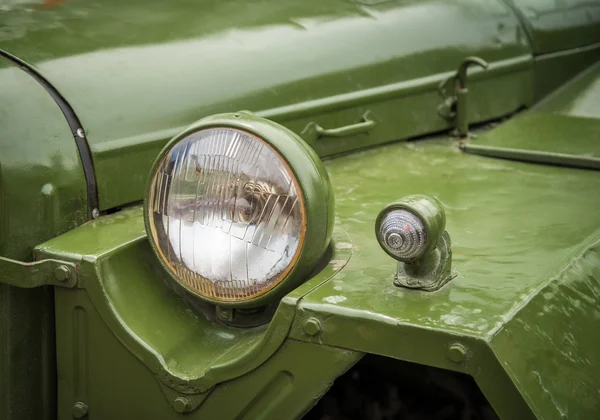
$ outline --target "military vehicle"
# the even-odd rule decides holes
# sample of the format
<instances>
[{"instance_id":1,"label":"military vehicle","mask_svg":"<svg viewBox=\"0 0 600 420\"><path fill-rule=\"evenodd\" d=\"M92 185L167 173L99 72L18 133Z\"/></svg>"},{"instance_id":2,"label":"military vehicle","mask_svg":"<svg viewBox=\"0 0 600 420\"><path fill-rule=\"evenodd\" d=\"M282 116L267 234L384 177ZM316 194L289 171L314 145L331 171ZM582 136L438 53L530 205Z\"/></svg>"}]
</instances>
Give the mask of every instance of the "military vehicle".
<instances>
[{"instance_id":1,"label":"military vehicle","mask_svg":"<svg viewBox=\"0 0 600 420\"><path fill-rule=\"evenodd\" d=\"M594 419L600 413L600 2L592 0L285 0L275 1L3 0L0 11L0 419L310 419Z\"/></svg>"}]
</instances>

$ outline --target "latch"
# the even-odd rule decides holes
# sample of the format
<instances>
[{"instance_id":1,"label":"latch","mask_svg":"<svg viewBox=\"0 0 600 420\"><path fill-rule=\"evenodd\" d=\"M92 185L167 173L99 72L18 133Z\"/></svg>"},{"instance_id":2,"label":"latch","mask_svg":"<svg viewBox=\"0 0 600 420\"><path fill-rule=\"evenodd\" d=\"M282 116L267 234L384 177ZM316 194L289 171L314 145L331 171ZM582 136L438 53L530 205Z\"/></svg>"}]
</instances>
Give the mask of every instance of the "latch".
<instances>
[{"instance_id":1,"label":"latch","mask_svg":"<svg viewBox=\"0 0 600 420\"><path fill-rule=\"evenodd\" d=\"M489 66L486 61L478 57L466 57L458 68L457 72L452 76L440 83L438 91L443 101L438 107L438 114L444 118L449 120L453 120L455 128L454 134L462 138L466 137L470 134L468 128L467 73L468 67L472 65L477 65L486 70Z\"/></svg>"},{"instance_id":2,"label":"latch","mask_svg":"<svg viewBox=\"0 0 600 420\"><path fill-rule=\"evenodd\" d=\"M0 257L0 284L6 284L22 288L32 288L49 285L73 288L77 283L76 265L72 263L58 260L49 259L33 262L22 262L2 257Z\"/></svg>"}]
</instances>

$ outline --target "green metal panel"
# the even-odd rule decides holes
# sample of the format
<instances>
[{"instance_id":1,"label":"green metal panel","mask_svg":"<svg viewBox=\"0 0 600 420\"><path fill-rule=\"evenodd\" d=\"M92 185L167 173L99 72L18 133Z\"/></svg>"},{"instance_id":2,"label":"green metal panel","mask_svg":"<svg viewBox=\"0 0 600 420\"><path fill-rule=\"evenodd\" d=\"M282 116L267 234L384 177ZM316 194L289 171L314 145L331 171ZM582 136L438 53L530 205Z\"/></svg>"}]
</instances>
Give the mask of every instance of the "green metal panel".
<instances>
[{"instance_id":1,"label":"green metal panel","mask_svg":"<svg viewBox=\"0 0 600 420\"><path fill-rule=\"evenodd\" d=\"M84 370L77 364L89 362L79 360L88 353L87 347L77 356L69 355L70 349L86 336L95 341L97 328L90 328L75 338L72 329L88 321L91 311L88 304L80 303L81 299L89 301L99 322L103 322L123 345L156 376L169 402L176 407L175 399L182 396L188 398L193 409L203 402L216 385L252 372L276 354L286 338L293 319L296 303L308 292L340 271L350 256L347 249L333 250L331 262L309 281L287 295L280 303L270 324L261 328L247 329L232 328L215 322L209 317L205 317L197 302L176 293L168 276L154 256L146 238L141 208L135 207L89 223L56 238L38 247L39 258L57 255L78 263L78 288L85 288L85 293L78 289L65 292L56 289L58 363L60 374L59 391L63 409L81 399L92 411L95 398L109 402L109 396L80 390L83 379L66 372ZM338 232L333 235L339 243L346 243L343 233ZM92 380L106 380L99 372ZM254 387L247 393L253 397L258 390ZM310 407L299 403L298 409ZM322 388L316 387L314 392L321 392ZM313 372L314 380L320 377ZM297 398L306 397L302 392ZM324 376L330 382L332 377Z\"/></svg>"},{"instance_id":2,"label":"green metal panel","mask_svg":"<svg viewBox=\"0 0 600 420\"><path fill-rule=\"evenodd\" d=\"M559 86L565 83L582 71L600 61L600 41L599 43L567 50L535 56L533 66L534 78L534 97L536 102L553 91Z\"/></svg>"},{"instance_id":3,"label":"green metal panel","mask_svg":"<svg viewBox=\"0 0 600 420\"><path fill-rule=\"evenodd\" d=\"M287 340L271 358L251 373L221 384L209 391L206 401L193 395L182 394L160 385L150 370L131 353L114 335L101 318L84 290L73 290L68 293L56 292L57 324L61 326L57 349L59 355L58 398L58 420L72 419L75 403L80 402L90 420L121 419L181 419L181 415L175 410L200 404L198 408L187 414L184 418L197 419L272 419L296 418L309 409L331 385L332 381L360 359L361 353L319 345ZM188 353L201 363L202 355L185 346L177 351ZM223 330L220 340L227 340L228 331ZM297 363L302 358L306 363ZM154 308L149 306L149 313Z\"/></svg>"},{"instance_id":4,"label":"green metal panel","mask_svg":"<svg viewBox=\"0 0 600 420\"><path fill-rule=\"evenodd\" d=\"M594 242L568 265L558 272L534 294L530 296L530 300L517 311L507 325L492 338L491 345L496 355L539 417L546 419L591 419L597 417L599 408L598 396L599 390L600 366L598 362L598 340L596 333L600 318L598 299L600 295L600 242Z\"/></svg>"},{"instance_id":5,"label":"green metal panel","mask_svg":"<svg viewBox=\"0 0 600 420\"><path fill-rule=\"evenodd\" d=\"M522 150L568 154L584 158L600 158L600 143L598 139L600 132L600 119L574 117L563 115L553 115L549 113L537 111L531 111L521 115L517 116L508 122L489 132L484 137L473 140L471 144L517 149Z\"/></svg>"},{"instance_id":6,"label":"green metal panel","mask_svg":"<svg viewBox=\"0 0 600 420\"><path fill-rule=\"evenodd\" d=\"M74 139L61 112L52 99L36 81L15 66L0 69L0 188L0 256L21 261L33 261L33 246L87 221L86 187ZM21 289L0 283L0 419L53 419L55 410L55 377L53 293L51 288ZM29 278L13 277L11 283L28 282ZM4 269L1 278L8 273Z\"/></svg>"},{"instance_id":7,"label":"green metal panel","mask_svg":"<svg viewBox=\"0 0 600 420\"><path fill-rule=\"evenodd\" d=\"M541 288L600 236L600 194L600 176L594 171L572 170L457 154L447 142L439 141L390 146L330 161L327 165L336 191L338 224L350 234L354 255L343 271L301 300L291 333L294 338L316 341L303 332L302 325L310 316L319 318L323 330L317 341L325 344L380 354L419 363L469 372L473 376L498 413L504 418L522 418L529 412L538 415L547 412L552 394L519 395L515 391L514 372L503 372L504 359L497 353L492 338L508 324L518 311L538 296ZM387 203L417 192L429 193L440 199L447 209L447 227L453 242L453 267L459 275L436 294L405 290L393 286L394 262L378 247L371 228L378 211ZM550 382L565 396L571 389L554 370L543 368L552 362L553 354L536 352L541 347L532 342L531 355L519 373L539 371L542 383ZM591 330L581 327L575 341L588 340L581 352L591 363L599 363L598 354L588 350L599 344ZM576 395L569 400L570 416L584 418L593 405L578 405ZM468 349L462 363L452 362L451 344L461 342ZM552 334L551 323L537 323L532 315L529 327L541 334ZM598 388L597 375L581 375L583 388ZM584 326L593 323L594 312L577 311L577 318ZM521 347L530 345L523 334ZM576 365L586 370L587 363ZM519 353L510 353L517 361Z\"/></svg>"},{"instance_id":8,"label":"green metal panel","mask_svg":"<svg viewBox=\"0 0 600 420\"><path fill-rule=\"evenodd\" d=\"M600 119L600 57L598 57L598 62L595 66L591 67L554 95L552 95L536 107L537 110L555 114L566 115L574 117L591 118ZM597 133L589 133L589 142L599 144L592 139L599 134ZM574 139L570 139L569 143Z\"/></svg>"},{"instance_id":9,"label":"green metal panel","mask_svg":"<svg viewBox=\"0 0 600 420\"><path fill-rule=\"evenodd\" d=\"M544 0L505 0L507 4L511 5L522 21L532 45L535 55L587 46L596 43L600 43L600 3L594 0L572 0L566 1Z\"/></svg>"},{"instance_id":10,"label":"green metal panel","mask_svg":"<svg viewBox=\"0 0 600 420\"><path fill-rule=\"evenodd\" d=\"M523 335L512 322L526 316L528 307L564 268L599 238L600 178L596 171L574 170L463 155L446 140L434 140L387 146L326 162L337 195L336 225L350 235L344 239L338 229L329 269L338 274L320 274L283 299L267 330L245 332L248 338L256 337L255 344L240 344L240 330L210 324L163 284L164 273L153 258L144 237L142 216L139 208L114 214L62 235L38 248L45 255L79 260L84 292L64 289L57 291L62 307L77 306L78 296L89 294L93 306L116 338L169 388L166 395L171 399L190 392L199 413L212 403L212 393L205 397L203 392L225 379L249 373L282 348L273 339L284 341L287 335L293 339L387 356L418 363L460 371L472 375L499 415L504 418L526 418L553 412L551 397L565 398L571 385L561 383L548 350L553 342L543 339L553 321L537 323L531 314L528 326L539 331L540 341L532 341L532 356L523 363L504 337L504 330ZM453 240L454 268L459 276L436 293L405 290L392 285L395 262L380 249L373 234L374 218L385 204L417 191L438 197L447 209L447 228ZM580 321L582 328L571 331L576 342L586 341L581 353L591 364L600 362L591 350L598 342L585 326L593 324L594 312L578 311L569 322ZM65 410L78 398L69 373L65 376L60 402ZM593 401L579 405L576 398L558 404L569 407L569 415L583 417L594 405ZM554 382L548 392L525 392L521 384L531 385L531 371L539 372L539 383ZM223 348L213 348L219 341L202 339L209 332L234 335L226 353ZM59 355L59 371L68 372L74 362L69 354ZM598 387L596 375L581 375L583 389ZM156 398L145 402L147 408L164 406L165 401ZM62 346L73 346L67 334L58 338ZM59 325L67 327L74 321L60 318ZM338 253L354 252L349 262ZM240 355L251 347L265 351L252 350L248 356ZM95 327L86 332L95 341ZM301 357L294 362L301 365L308 362ZM136 373L132 385L144 376ZM188 375L187 386L180 381ZM598 267L592 258L589 267ZM507 369L507 364L521 368Z\"/></svg>"},{"instance_id":11,"label":"green metal panel","mask_svg":"<svg viewBox=\"0 0 600 420\"><path fill-rule=\"evenodd\" d=\"M471 121L480 121L504 115L531 103L531 56L528 41L514 13L501 0L419 1L392 1L369 5L348 0L307 1L295 0L242 3L238 1L192 1L165 2L156 0L90 1L74 0L32 13L26 5L15 4L3 18L6 28L2 47L36 66L73 105L86 129L92 148L102 210L141 200L147 173L155 157L168 139L198 119L211 114L249 109L283 124L300 134L313 122L327 130L357 125L368 110L376 125L367 132L339 138L323 137L313 146L322 157L376 144L446 129L451 124L434 112L441 100L437 92L438 85L455 70L466 56L479 55L491 63L489 71L475 73L470 87Z\"/></svg>"},{"instance_id":12,"label":"green metal panel","mask_svg":"<svg viewBox=\"0 0 600 420\"><path fill-rule=\"evenodd\" d=\"M519 160L593 169L600 170L600 143L598 139L600 131L600 71L600 63L585 71L572 81L535 106L535 110L516 117L507 123L488 133L484 137L462 145L466 151L483 155Z\"/></svg>"}]
</instances>

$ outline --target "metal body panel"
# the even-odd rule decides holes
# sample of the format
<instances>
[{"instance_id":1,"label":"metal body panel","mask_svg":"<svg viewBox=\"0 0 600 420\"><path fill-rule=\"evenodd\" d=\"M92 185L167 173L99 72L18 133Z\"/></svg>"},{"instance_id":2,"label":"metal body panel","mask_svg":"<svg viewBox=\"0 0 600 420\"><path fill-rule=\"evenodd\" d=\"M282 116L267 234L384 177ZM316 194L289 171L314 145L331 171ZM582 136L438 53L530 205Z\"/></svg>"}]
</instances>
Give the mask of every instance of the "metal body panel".
<instances>
[{"instance_id":1,"label":"metal body panel","mask_svg":"<svg viewBox=\"0 0 600 420\"><path fill-rule=\"evenodd\" d=\"M330 269L337 269L335 277L318 275L284 298L265 335L279 329L278 336L380 355L463 372L472 375L501 418L529 418L547 413L552 419L554 394L564 400L569 391L558 376L549 352L555 342L544 338L556 324L536 321L541 291L552 285L558 273L572 271L571 281L593 282L566 267L599 238L600 178L597 172L520 163L461 154L446 140L432 140L386 146L326 162L337 195L336 225L348 233L349 238L335 240L335 252L353 251L352 259L331 257ZM135 318L123 316L116 321L128 325L125 329L101 313L107 302L124 316L129 307L138 317L148 309L141 302L153 302L153 331L161 331L157 320L169 310L160 304L162 294L171 301L159 272L147 272L140 265L149 265L144 253L143 223L139 209L103 218L52 240L38 249L46 256L81 259L84 285L94 304L117 338L157 375L158 371L130 343L152 334L152 328L141 335L142 323L132 328ZM395 262L379 248L372 230L376 215L385 204L419 191L438 197L447 208L447 228L453 240L454 268L459 276L435 293L405 290L392 285ZM582 327L571 331L574 342L586 341L581 354L589 364L599 363L591 350L597 342L585 326L594 325L594 312L577 311L568 322L581 322ZM180 379L202 349L212 352L202 340L193 345L179 346L172 358L185 364L172 366ZM525 318L530 328L539 330L538 341L532 340L526 354L547 356L521 358L510 337L526 334L519 329ZM580 405L572 399L558 402L575 418L597 408L591 399ZM101 267L111 247L122 254L122 267L115 272L85 267ZM139 295L140 306L133 301L137 278L147 285L139 291L145 296L150 288L165 291L148 300ZM201 383L207 386L221 382L203 382L212 375L205 375L191 388L169 385L180 392L199 392ZM586 390L597 388L595 374L578 376ZM310 335L304 325L312 317L321 325L316 335ZM539 372L538 384L554 383L547 392L535 387L531 375L533 371ZM114 291L101 293L95 284L108 284L114 276ZM555 308L570 304L558 292L552 297ZM451 346L458 343L467 350L457 362ZM250 356L249 373L267 358ZM199 410L211 401L211 395L199 402ZM183 302L166 304L184 308ZM239 375L243 370L230 370L230 374ZM126 304L116 304L119 294ZM69 358L63 358L60 363L73 363ZM61 296L76 292L64 289ZM592 257L589 267L597 268ZM163 345L174 345L167 338Z\"/></svg>"},{"instance_id":2,"label":"metal body panel","mask_svg":"<svg viewBox=\"0 0 600 420\"><path fill-rule=\"evenodd\" d=\"M437 85L450 75L466 56L479 55L492 64L487 72L475 74L470 91L471 121L481 121L507 114L531 102L531 53L525 34L512 10L500 0L423 1L388 1L369 6L354 1L336 0L315 3L296 0L281 2L255 2L241 6L235 1L176 2L130 1L112 4L105 1L85 2L75 0L34 12L25 10L25 6L14 5L5 18L8 28L3 47L37 67L71 103L83 122L92 148L102 210L140 200L147 173L155 156L170 137L200 118L210 114L248 109L285 125L300 134L312 122L329 130L358 123L365 112L370 110L377 125L371 132L340 138L323 138L314 147L322 157L376 144L446 129L452 124L432 112L440 102ZM44 39L44 50L37 48ZM189 13L197 9L208 13Z\"/></svg>"},{"instance_id":3,"label":"metal body panel","mask_svg":"<svg viewBox=\"0 0 600 420\"><path fill-rule=\"evenodd\" d=\"M558 92L539 104L536 109L544 112L575 117L600 119L600 56L596 65L591 67L576 78ZM593 142L593 134L591 133L591 137L588 141Z\"/></svg>"},{"instance_id":4,"label":"metal body panel","mask_svg":"<svg viewBox=\"0 0 600 420\"><path fill-rule=\"evenodd\" d=\"M463 342L469 353L464 364L454 365L473 375L497 412L504 418L515 418L518 398L508 405L497 402L510 395L510 387L499 372L504 364L519 360L518 350L512 347L513 360L495 359L493 337L505 328L511 329L511 320L519 310L538 295L543 287L599 237L600 176L594 171L573 170L461 155L442 142L402 144L362 153L327 162L336 191L338 223L350 234L354 255L346 268L333 279L312 292L301 301L291 336L298 339L309 339L298 326L309 317L317 317L324 328L319 340L325 344L381 354L423 364L450 368L453 364L448 355L450 345L455 341ZM440 291L433 293L405 290L393 286L394 262L378 246L372 230L375 217L383 205L405 195L424 191L439 198L447 208L447 228L453 240L453 267L459 275ZM544 360L539 356L543 346L528 342L522 334L520 347L528 347L527 353L539 355L527 359L519 374L539 369L544 383L549 382L564 395L570 391L570 385L563 385L556 371L542 368L554 358L545 342ZM536 416L546 412L552 394L534 391L524 396ZM578 404L575 397L569 401L571 415L584 417L594 407ZM542 333L552 334L552 323L538 324L532 316L528 325ZM582 375L582 388L598 388L597 376ZM582 325L593 325L594 312L577 311ZM583 326L575 340L589 340L586 345L595 346L597 342L590 330L583 336ZM597 355L583 347L582 354L592 363L598 363Z\"/></svg>"},{"instance_id":5,"label":"metal body panel","mask_svg":"<svg viewBox=\"0 0 600 420\"><path fill-rule=\"evenodd\" d=\"M195 408L184 418L197 419L269 419L298 418L315 403L331 385L332 381L359 360L362 353L290 340L286 340L278 351L267 361L249 374L221 384L200 397L179 393L160 385L153 373L122 344L103 321L84 290L73 290L68 293L56 292L57 323L63 327L59 332L58 350L59 354L58 399L58 420L73 419L73 406L78 402L84 404L87 418L91 420L118 419L179 419L183 417L177 410L187 406ZM202 354L189 354L201 361ZM183 347L182 352L191 350Z\"/></svg>"},{"instance_id":6,"label":"metal body panel","mask_svg":"<svg viewBox=\"0 0 600 420\"><path fill-rule=\"evenodd\" d=\"M206 398L223 383L253 372L280 352L292 323L297 302L312 289L334 276L345 264L351 255L347 249L336 250L331 254L332 262L311 279L287 295L279 304L272 321L261 328L242 329L225 326L204 315L196 300L188 300L189 296L178 293L155 257L146 238L141 208L135 207L89 223L45 243L36 249L41 259L57 254L78 264L78 288L65 293L60 290L56 290L57 322L57 347L59 351L59 369L64 377L59 382L60 413L76 401L83 400L91 412L97 404L109 406L110 398L98 391L98 395L78 390L79 378L63 372L87 370L77 365L83 363L86 367L89 362L80 360L88 353L87 346L73 355L60 349L73 349L82 340L96 340L95 327L73 336L73 329L93 312L97 322L103 322L122 345L154 374L161 386L169 403L176 406L174 400L182 395L189 399L193 409L203 405ZM307 400L303 390L296 390L293 398L305 401L305 405L298 403L298 409L308 409L316 400L311 399L324 389L316 385L313 391L317 393ZM333 371L310 373L311 380L324 381ZM344 235L339 231L333 235L337 242L345 243ZM253 388L246 393L254 398L257 389ZM82 298L91 304L78 303ZM350 357L349 361L356 361L358 356ZM347 356L355 353L341 351ZM84 306L84 315L78 308ZM113 365L103 369L115 369Z\"/></svg>"},{"instance_id":7,"label":"metal body panel","mask_svg":"<svg viewBox=\"0 0 600 420\"><path fill-rule=\"evenodd\" d=\"M31 77L19 69L10 65L0 71L0 255L17 261L33 261L33 249L37 244L77 226L87 220L86 186L73 136L59 108L45 90ZM56 374L53 290L49 287L26 290L0 283L0 418L9 420L44 419L54 418L56 400L55 387ZM12 272L10 284L26 284L31 279ZM6 269L0 277L7 275Z\"/></svg>"},{"instance_id":8,"label":"metal body panel","mask_svg":"<svg viewBox=\"0 0 600 420\"><path fill-rule=\"evenodd\" d=\"M572 0L559 2L552 0L505 0L507 4L511 5L522 21L532 45L534 55L542 54L586 46L600 42L600 3L593 0Z\"/></svg>"},{"instance_id":9,"label":"metal body panel","mask_svg":"<svg viewBox=\"0 0 600 420\"><path fill-rule=\"evenodd\" d=\"M494 352L529 403L539 418L550 419L558 418L581 419L591 419L597 416L599 408L598 398L600 373L598 359L598 339L595 333L600 322L600 312L597 307L600 294L600 242L595 242L577 256L574 260L539 289L512 318L505 327L492 338L490 344Z\"/></svg>"}]
</instances>

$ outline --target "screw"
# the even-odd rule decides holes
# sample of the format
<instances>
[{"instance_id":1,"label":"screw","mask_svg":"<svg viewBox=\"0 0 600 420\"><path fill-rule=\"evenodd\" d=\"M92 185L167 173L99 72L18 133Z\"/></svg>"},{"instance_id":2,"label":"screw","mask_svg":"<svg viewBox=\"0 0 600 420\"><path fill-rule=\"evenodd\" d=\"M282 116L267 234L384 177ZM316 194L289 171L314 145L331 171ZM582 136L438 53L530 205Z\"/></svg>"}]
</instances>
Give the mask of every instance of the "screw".
<instances>
[{"instance_id":1,"label":"screw","mask_svg":"<svg viewBox=\"0 0 600 420\"><path fill-rule=\"evenodd\" d=\"M311 317L304 323L303 327L305 332L310 336L314 336L318 334L321 330L321 325L318 319Z\"/></svg>"},{"instance_id":2,"label":"screw","mask_svg":"<svg viewBox=\"0 0 600 420\"><path fill-rule=\"evenodd\" d=\"M100 213L98 209L96 208L95 207L92 211L92 218L94 219L98 219L100 215Z\"/></svg>"},{"instance_id":3,"label":"screw","mask_svg":"<svg viewBox=\"0 0 600 420\"><path fill-rule=\"evenodd\" d=\"M464 362L467 356L467 350L465 346L460 343L454 343L449 346L448 352L448 356L450 360L454 363L460 363Z\"/></svg>"},{"instance_id":4,"label":"screw","mask_svg":"<svg viewBox=\"0 0 600 420\"><path fill-rule=\"evenodd\" d=\"M180 396L180 397L175 398L173 405L175 409L178 413L184 413L190 410L190 404L189 400L185 397Z\"/></svg>"},{"instance_id":5,"label":"screw","mask_svg":"<svg viewBox=\"0 0 600 420\"><path fill-rule=\"evenodd\" d=\"M72 411L73 418L80 419L86 416L88 412L88 406L84 403L80 401L74 403Z\"/></svg>"},{"instance_id":6,"label":"screw","mask_svg":"<svg viewBox=\"0 0 600 420\"><path fill-rule=\"evenodd\" d=\"M71 276L71 273L69 269L66 265L62 265L56 268L54 273L57 280L61 282L64 282L69 280Z\"/></svg>"},{"instance_id":7,"label":"screw","mask_svg":"<svg viewBox=\"0 0 600 420\"><path fill-rule=\"evenodd\" d=\"M221 320L228 321L232 321L233 319L233 315L232 310L228 309L219 308L219 317Z\"/></svg>"}]
</instances>

